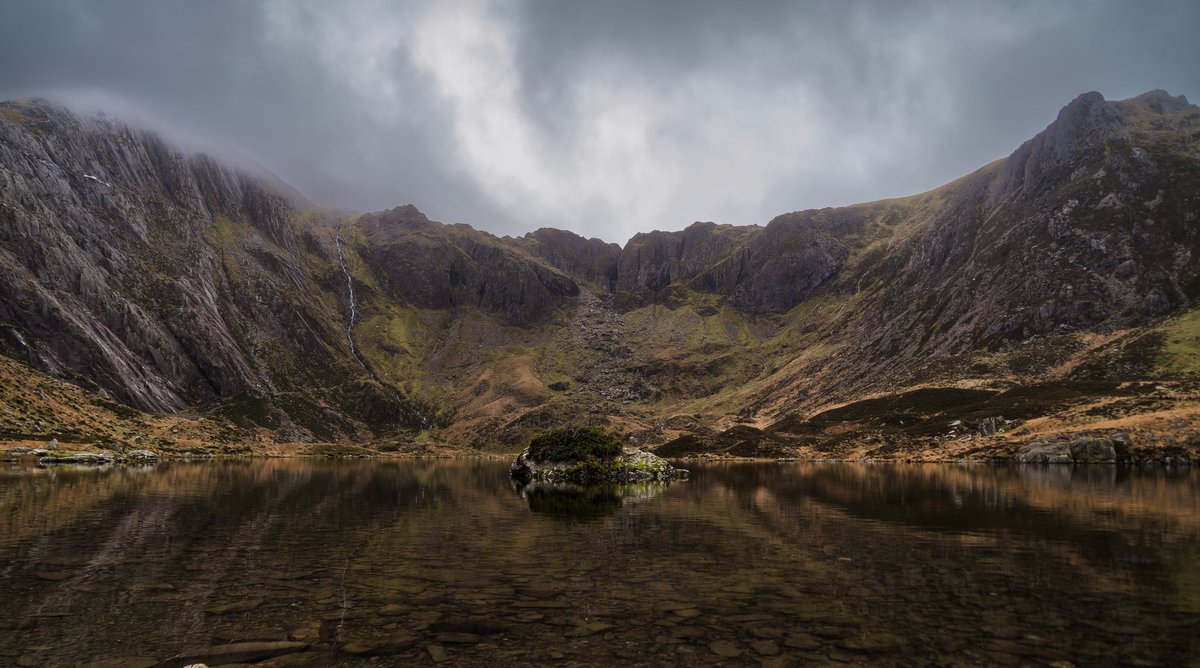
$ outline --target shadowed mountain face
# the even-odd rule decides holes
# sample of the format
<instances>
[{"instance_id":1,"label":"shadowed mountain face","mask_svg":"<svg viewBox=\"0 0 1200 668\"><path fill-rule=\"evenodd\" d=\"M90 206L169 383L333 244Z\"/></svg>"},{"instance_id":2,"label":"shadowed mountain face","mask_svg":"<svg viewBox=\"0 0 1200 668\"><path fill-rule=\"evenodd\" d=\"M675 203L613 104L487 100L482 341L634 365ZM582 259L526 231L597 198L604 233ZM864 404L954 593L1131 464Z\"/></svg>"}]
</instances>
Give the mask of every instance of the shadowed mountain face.
<instances>
[{"instance_id":1,"label":"shadowed mountain face","mask_svg":"<svg viewBox=\"0 0 1200 668\"><path fill-rule=\"evenodd\" d=\"M482 447L511 448L530 430L566 416L591 415L652 443L737 417L762 423L887 390L932 383L1010 383L1079 377L1192 379L1197 367L1188 338L1191 308L1200 291L1200 108L1156 91L1115 103L1089 92L1068 104L1050 126L1006 158L927 194L848 207L785 213L761 227L696 223L682 231L638 233L623 247L546 228L515 239L430 221L411 205L359 216L322 211L276 180L181 152L146 132L32 101L0 104L0 354L138 409L165 413L193 407L249 430L264 426L276 440L408 438L420 431Z\"/></svg>"},{"instance_id":2,"label":"shadowed mountain face","mask_svg":"<svg viewBox=\"0 0 1200 668\"><path fill-rule=\"evenodd\" d=\"M379 277L390 299L425 309L449 310L475 308L499 314L518 324L528 324L545 319L566 300L578 295L579 287L568 275L544 262L514 252L510 245L464 225L449 226L430 221L412 205L360 217L356 223L363 237L361 255Z\"/></svg>"},{"instance_id":3,"label":"shadowed mountain face","mask_svg":"<svg viewBox=\"0 0 1200 668\"><path fill-rule=\"evenodd\" d=\"M658 300L674 286L684 286L699 292L724 296L736 307L748 313L784 312L797 305L837 274L848 253L835 236L821 226L789 217L780 217L763 228L738 228L699 222L678 233L653 232L634 236L619 256L617 290L628 303L635 304Z\"/></svg>"}]
</instances>

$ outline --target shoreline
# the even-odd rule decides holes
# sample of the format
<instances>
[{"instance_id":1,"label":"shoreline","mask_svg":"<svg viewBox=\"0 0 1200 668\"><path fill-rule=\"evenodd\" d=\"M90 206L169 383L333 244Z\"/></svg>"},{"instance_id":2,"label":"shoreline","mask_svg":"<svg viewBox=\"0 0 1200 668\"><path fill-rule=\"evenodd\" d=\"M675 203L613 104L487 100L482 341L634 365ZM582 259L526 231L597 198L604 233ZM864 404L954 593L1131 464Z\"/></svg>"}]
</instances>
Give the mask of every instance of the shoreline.
<instances>
[{"instance_id":1,"label":"shoreline","mask_svg":"<svg viewBox=\"0 0 1200 668\"><path fill-rule=\"evenodd\" d=\"M15 451L0 441L0 464L25 464L31 467L48 468L67 466L102 468L112 466L134 467L154 465L160 463L269 460L282 459L327 460L384 460L407 461L425 460L510 462L518 453L399 453L377 452L367 454L271 453L200 454L160 453L153 457L132 458L101 449L67 451L60 455L38 452ZM880 458L778 457L755 457L718 454L703 454L683 457L663 457L666 461L713 464L859 464L868 465L891 464L937 464L942 465L1047 467L1070 466L1129 468L1161 467L1166 468L1189 468L1200 463L1187 458L1169 459L1129 459L1112 461L1020 461L1014 457L923 458L911 457Z\"/></svg>"}]
</instances>

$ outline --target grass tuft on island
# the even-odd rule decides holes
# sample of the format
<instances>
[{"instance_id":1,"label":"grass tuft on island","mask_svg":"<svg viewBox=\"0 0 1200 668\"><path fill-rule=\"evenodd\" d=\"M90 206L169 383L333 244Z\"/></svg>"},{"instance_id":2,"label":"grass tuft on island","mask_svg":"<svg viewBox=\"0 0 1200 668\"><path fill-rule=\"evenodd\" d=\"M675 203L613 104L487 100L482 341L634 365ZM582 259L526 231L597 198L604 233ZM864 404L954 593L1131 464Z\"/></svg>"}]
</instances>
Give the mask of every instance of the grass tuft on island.
<instances>
[{"instance_id":1,"label":"grass tuft on island","mask_svg":"<svg viewBox=\"0 0 1200 668\"><path fill-rule=\"evenodd\" d=\"M622 453L622 444L618 438L597 426L586 426L571 425L542 431L532 438L529 445L529 456L537 462L572 462L593 459L603 460L615 458Z\"/></svg>"}]
</instances>

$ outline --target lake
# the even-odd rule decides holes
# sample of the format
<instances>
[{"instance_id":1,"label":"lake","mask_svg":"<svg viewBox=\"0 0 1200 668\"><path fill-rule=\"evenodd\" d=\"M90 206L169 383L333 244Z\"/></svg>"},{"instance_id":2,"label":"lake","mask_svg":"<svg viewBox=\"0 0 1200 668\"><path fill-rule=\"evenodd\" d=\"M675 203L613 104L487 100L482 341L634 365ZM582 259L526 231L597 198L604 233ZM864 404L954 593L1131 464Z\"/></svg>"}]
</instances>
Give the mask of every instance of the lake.
<instances>
[{"instance_id":1,"label":"lake","mask_svg":"<svg viewBox=\"0 0 1200 668\"><path fill-rule=\"evenodd\" d=\"M664 486L516 489L501 461L272 459L251 461L169 462L146 468L89 469L10 467L0 474L0 665L143 666L264 659L267 666L556 663L592 665L800 664L939 665L1195 665L1200 660L1200 475L1195 470L875 464L690 464L691 480Z\"/></svg>"}]
</instances>

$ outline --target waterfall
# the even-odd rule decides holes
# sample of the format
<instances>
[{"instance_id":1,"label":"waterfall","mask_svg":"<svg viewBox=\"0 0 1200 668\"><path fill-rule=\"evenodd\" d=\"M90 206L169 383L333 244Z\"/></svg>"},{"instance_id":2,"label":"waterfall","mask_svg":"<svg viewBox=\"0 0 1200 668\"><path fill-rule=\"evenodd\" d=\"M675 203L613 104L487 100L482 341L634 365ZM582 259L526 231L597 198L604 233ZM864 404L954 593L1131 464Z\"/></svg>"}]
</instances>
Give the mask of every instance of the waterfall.
<instances>
[{"instance_id":1,"label":"waterfall","mask_svg":"<svg viewBox=\"0 0 1200 668\"><path fill-rule=\"evenodd\" d=\"M353 331L356 319L356 300L351 276L348 271L345 261L340 235L341 223L339 222L335 227L335 244L337 249L339 264L347 283L349 306L349 318L346 333L351 353L367 373L374 376L357 350L353 337Z\"/></svg>"},{"instance_id":2,"label":"waterfall","mask_svg":"<svg viewBox=\"0 0 1200 668\"><path fill-rule=\"evenodd\" d=\"M388 384L384 383L366 363L358 351L353 338L353 332L357 315L356 301L352 279L345 262L344 253L340 237L341 222L335 224L335 243L338 254L339 265L346 278L349 304L349 319L346 332L350 350L355 358L366 372L399 401L403 400ZM426 415L414 407L423 429L429 428L429 421Z\"/></svg>"}]
</instances>

